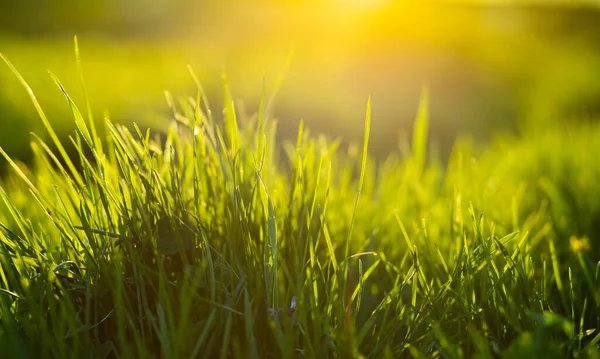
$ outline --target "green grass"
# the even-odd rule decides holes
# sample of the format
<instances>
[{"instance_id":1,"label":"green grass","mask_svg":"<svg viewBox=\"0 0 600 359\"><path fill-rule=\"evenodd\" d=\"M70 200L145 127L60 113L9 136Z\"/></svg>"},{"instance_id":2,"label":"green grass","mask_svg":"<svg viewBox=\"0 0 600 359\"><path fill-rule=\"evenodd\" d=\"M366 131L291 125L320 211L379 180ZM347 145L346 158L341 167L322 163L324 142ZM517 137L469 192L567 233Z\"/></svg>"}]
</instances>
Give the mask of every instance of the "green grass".
<instances>
[{"instance_id":1,"label":"green grass","mask_svg":"<svg viewBox=\"0 0 600 359\"><path fill-rule=\"evenodd\" d=\"M415 123L412 155L393 155L378 164L368 154L370 117L370 99L367 104L364 143L344 148L301 127L295 143L275 144L276 125L263 101L256 117L238 115L228 93L223 109L211 109L200 86L197 95L170 102L174 120L168 134L162 136L105 122L97 129L87 99L82 110L66 94L77 128L68 145L54 141L55 152L37 136L31 137L35 163L29 168L6 157L13 171L0 182L0 316L0 349L9 358L144 358L249 357L254 358L399 357L496 358L599 357L600 306L597 222L600 204L597 200L600 165L595 157L600 129L596 124L566 134L560 129L500 140L479 151L467 140L458 141L448 165L427 154L428 104L424 94ZM22 80L50 134L52 129L26 82Z\"/></svg>"}]
</instances>

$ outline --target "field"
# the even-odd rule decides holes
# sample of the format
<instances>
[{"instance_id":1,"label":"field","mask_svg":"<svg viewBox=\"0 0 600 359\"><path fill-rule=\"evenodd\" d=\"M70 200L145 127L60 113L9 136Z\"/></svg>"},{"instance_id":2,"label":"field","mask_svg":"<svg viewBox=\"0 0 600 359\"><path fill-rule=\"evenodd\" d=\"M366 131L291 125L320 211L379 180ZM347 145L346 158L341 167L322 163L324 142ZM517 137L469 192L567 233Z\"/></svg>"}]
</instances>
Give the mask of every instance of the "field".
<instances>
[{"instance_id":1,"label":"field","mask_svg":"<svg viewBox=\"0 0 600 359\"><path fill-rule=\"evenodd\" d=\"M67 143L60 141L29 86L5 56L1 57L29 94L50 140L32 135L33 163L27 166L1 151L11 169L0 181L0 349L9 358L194 358L198 357L303 358L433 357L524 358L600 357L600 291L598 287L600 272L600 161L600 125L593 121L525 127L519 135L502 134L483 147L466 138L458 139L447 162L428 144L430 100L424 88L407 150L376 159L368 151L378 139L370 135L372 99L365 99L364 141L347 146L299 126L296 142L276 142L277 122L270 116L270 93L262 93L258 113L249 116L235 105L227 85L223 105L210 103L192 70L189 79L198 89L183 99L166 96L173 123L163 135L94 118L89 98L74 103L57 78L52 77L69 104L77 129Z\"/></svg>"}]
</instances>

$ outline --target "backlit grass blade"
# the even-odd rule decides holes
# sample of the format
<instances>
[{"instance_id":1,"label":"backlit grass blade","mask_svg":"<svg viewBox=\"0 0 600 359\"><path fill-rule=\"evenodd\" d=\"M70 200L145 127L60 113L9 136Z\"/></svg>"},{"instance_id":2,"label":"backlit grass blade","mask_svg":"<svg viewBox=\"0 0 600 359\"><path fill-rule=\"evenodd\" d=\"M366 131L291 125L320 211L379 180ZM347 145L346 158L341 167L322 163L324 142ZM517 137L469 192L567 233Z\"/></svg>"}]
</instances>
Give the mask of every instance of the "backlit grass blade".
<instances>
[{"instance_id":1,"label":"backlit grass blade","mask_svg":"<svg viewBox=\"0 0 600 359\"><path fill-rule=\"evenodd\" d=\"M426 86L422 91L417 115L414 127L413 136L413 158L415 162L416 170L419 174L424 167L426 159L427 141L429 114L428 107L429 109L429 91Z\"/></svg>"},{"instance_id":2,"label":"backlit grass blade","mask_svg":"<svg viewBox=\"0 0 600 359\"><path fill-rule=\"evenodd\" d=\"M92 138L88 129L88 127L81 113L78 108L69 95L58 78L51 72L49 72L49 75L66 98L75 120L76 125L81 134L86 142L86 143L91 150L96 149L92 142Z\"/></svg>"},{"instance_id":3,"label":"backlit grass blade","mask_svg":"<svg viewBox=\"0 0 600 359\"><path fill-rule=\"evenodd\" d=\"M36 98L32 89L11 62L0 52L0 57L11 70L25 89L29 96L44 126L48 132L54 144L58 150L78 185L83 187L83 180L58 137Z\"/></svg>"},{"instance_id":4,"label":"backlit grass blade","mask_svg":"<svg viewBox=\"0 0 600 359\"><path fill-rule=\"evenodd\" d=\"M83 65L82 64L79 43L77 36L74 36L74 46L75 56L78 74L81 85L84 98L86 111L88 122L89 127L90 137L94 142L94 148L98 156L102 156L102 144L97 133L96 124L94 120L92 107L90 101L84 79Z\"/></svg>"}]
</instances>

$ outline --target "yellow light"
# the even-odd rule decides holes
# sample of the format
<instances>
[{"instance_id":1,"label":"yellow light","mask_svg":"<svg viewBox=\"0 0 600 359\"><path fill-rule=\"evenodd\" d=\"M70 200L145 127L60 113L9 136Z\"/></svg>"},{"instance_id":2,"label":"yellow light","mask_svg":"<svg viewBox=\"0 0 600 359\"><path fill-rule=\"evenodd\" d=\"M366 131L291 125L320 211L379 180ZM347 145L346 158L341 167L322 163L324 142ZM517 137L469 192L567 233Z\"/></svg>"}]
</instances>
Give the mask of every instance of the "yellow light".
<instances>
[{"instance_id":1,"label":"yellow light","mask_svg":"<svg viewBox=\"0 0 600 359\"><path fill-rule=\"evenodd\" d=\"M388 2L388 0L334 0L337 2L341 4L349 5L368 6L380 5L384 3Z\"/></svg>"}]
</instances>

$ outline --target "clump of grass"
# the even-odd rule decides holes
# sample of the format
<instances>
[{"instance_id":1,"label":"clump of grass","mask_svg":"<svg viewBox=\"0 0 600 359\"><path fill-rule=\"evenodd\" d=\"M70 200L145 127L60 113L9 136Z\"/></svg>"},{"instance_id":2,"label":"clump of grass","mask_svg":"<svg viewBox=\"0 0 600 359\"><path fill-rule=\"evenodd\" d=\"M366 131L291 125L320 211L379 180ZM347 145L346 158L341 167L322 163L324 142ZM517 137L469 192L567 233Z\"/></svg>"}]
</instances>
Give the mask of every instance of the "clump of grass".
<instances>
[{"instance_id":1,"label":"clump of grass","mask_svg":"<svg viewBox=\"0 0 600 359\"><path fill-rule=\"evenodd\" d=\"M600 266L590 259L582 238L575 236L570 243L557 239L556 220L543 198L533 197L533 204L521 209L518 187L493 197L482 186L504 178L473 164L469 146L458 144L448 166L427 158L427 99L424 95L415 124L413 153L408 157L392 156L378 166L368 157L370 101L367 106L364 144L340 150L338 143L310 135L301 125L296 142L281 152L274 140L276 127L263 102L256 117L239 116L228 92L222 117L213 114L200 85L196 96L176 101L168 96L174 120L166 137L104 121L100 132L88 106L82 113L55 77L71 108L77 127L69 145L77 155L73 160L57 138L27 83L3 56L27 89L57 151L36 135L31 142L36 161L31 169L14 162L0 150L14 171L1 182L0 239L0 347L11 357L85 358L306 357L553 357L597 355L600 295L597 290ZM492 220L479 209L503 209Z\"/></svg>"}]
</instances>

